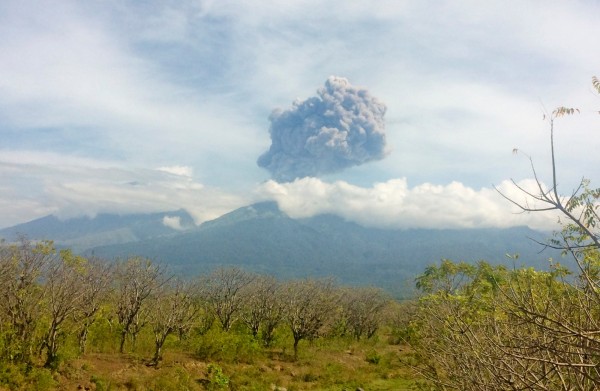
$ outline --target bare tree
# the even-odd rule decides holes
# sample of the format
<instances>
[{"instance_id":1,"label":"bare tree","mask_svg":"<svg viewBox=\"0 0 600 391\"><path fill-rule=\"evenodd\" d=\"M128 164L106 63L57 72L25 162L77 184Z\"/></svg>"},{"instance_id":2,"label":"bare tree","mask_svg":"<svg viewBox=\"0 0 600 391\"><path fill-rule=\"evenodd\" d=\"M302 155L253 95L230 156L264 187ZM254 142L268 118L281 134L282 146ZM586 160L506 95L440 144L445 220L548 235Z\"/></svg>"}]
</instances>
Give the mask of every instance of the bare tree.
<instances>
[{"instance_id":1,"label":"bare tree","mask_svg":"<svg viewBox=\"0 0 600 391\"><path fill-rule=\"evenodd\" d=\"M510 287L505 296L514 317L517 321L526 323L537 329L544 341L544 355L543 362L561 376L562 384L571 384L570 380L576 379L580 385L593 378L592 388L599 387L600 381L595 362L591 357L597 357L600 347L600 323L599 318L600 298L600 240L599 236L600 218L598 212L600 197L600 189L590 188L590 181L583 178L575 189L567 196L562 196L558 188L557 168L554 139L555 121L559 118L580 113L576 108L559 107L546 116L550 127L551 176L550 187L546 188L537 174L533 161L529 158L537 189L534 193L521 187L513 181L514 186L525 196L526 202L517 201L501 193L508 200L525 213L554 211L560 214L562 229L546 246L560 250L571 258L577 266L575 279L564 280L561 286L562 294L543 305L526 289L519 285ZM539 357L521 352L518 358L539 361ZM597 92L600 93L600 81L594 76L592 83ZM564 273L560 265L555 265L558 271Z\"/></svg>"},{"instance_id":2,"label":"bare tree","mask_svg":"<svg viewBox=\"0 0 600 391\"><path fill-rule=\"evenodd\" d=\"M82 276L84 289L80 310L76 313L76 323L80 325L78 334L78 338L80 353L85 353L86 345L89 329L94 322L102 304L110 292L114 269L113 264L96 258L91 258L85 266L85 268L82 272Z\"/></svg>"},{"instance_id":3,"label":"bare tree","mask_svg":"<svg viewBox=\"0 0 600 391\"><path fill-rule=\"evenodd\" d=\"M274 330L281 320L283 314L283 310L280 295L281 287L277 280L271 276L258 276L242 290L243 304L240 316L242 320L248 327L251 331L253 336L256 337L260 330L263 341L267 346L271 344L273 339Z\"/></svg>"},{"instance_id":4,"label":"bare tree","mask_svg":"<svg viewBox=\"0 0 600 391\"><path fill-rule=\"evenodd\" d=\"M579 109L560 107L545 116L549 121L550 134L551 170L551 183L549 188L545 187L542 181L538 176L533 160L529 157L532 173L535 180L537 191L533 192L522 187L513 180L513 184L525 197L525 202L518 201L508 196L500 190L496 189L502 196L525 213L557 211L566 220L562 222L563 228L557 239L550 241L546 246L559 249L572 255L582 271L585 272L586 266L580 257L586 249L600 249L600 241L598 228L600 228L600 217L597 211L600 198L600 189L590 189L590 181L584 178L580 182L577 188L573 190L569 196L561 196L558 187L557 169L554 140L555 122L558 118L579 113ZM595 88L600 92L598 84L594 83Z\"/></svg>"},{"instance_id":5,"label":"bare tree","mask_svg":"<svg viewBox=\"0 0 600 391\"><path fill-rule=\"evenodd\" d=\"M0 313L10 326L10 330L7 330L5 346L6 350L5 355L11 360L30 362L33 348L36 328L41 318L42 306L41 306L45 293L42 281L47 268L55 254L53 243L48 241L33 243L22 236L16 244L8 245L3 245L2 256L0 260L2 275L0 281L2 285L0 291Z\"/></svg>"},{"instance_id":6,"label":"bare tree","mask_svg":"<svg viewBox=\"0 0 600 391\"><path fill-rule=\"evenodd\" d=\"M347 288L342 293L342 310L346 325L351 331L353 336L358 340L363 336L370 338L376 333L383 319L383 310L390 299L388 295L381 289L372 287L363 287L361 288Z\"/></svg>"},{"instance_id":7,"label":"bare tree","mask_svg":"<svg viewBox=\"0 0 600 391\"><path fill-rule=\"evenodd\" d=\"M162 349L167 337L178 330L190 328L197 316L199 309L199 304L194 295L194 287L191 283L180 280L173 279L168 283L163 285L160 290L155 291L150 300L150 322L155 338L155 352L151 363L156 366L162 359Z\"/></svg>"},{"instance_id":8,"label":"bare tree","mask_svg":"<svg viewBox=\"0 0 600 391\"><path fill-rule=\"evenodd\" d=\"M87 260L82 257L73 255L70 250L62 250L59 256L53 257L45 278L45 300L48 307L49 325L42 341L42 348L46 349L47 355L45 366L54 368L57 363L59 344L59 336L62 331L65 321L70 317L75 315L78 310L82 308L85 289L83 276L85 267Z\"/></svg>"},{"instance_id":9,"label":"bare tree","mask_svg":"<svg viewBox=\"0 0 600 391\"><path fill-rule=\"evenodd\" d=\"M131 335L134 343L137 334L146 323L144 306L149 296L164 283L164 270L157 265L155 265L149 260L137 257L133 257L124 262L118 264L116 271L117 315L118 321L121 326L120 352L124 354L124 348L127 335Z\"/></svg>"},{"instance_id":10,"label":"bare tree","mask_svg":"<svg viewBox=\"0 0 600 391\"><path fill-rule=\"evenodd\" d=\"M282 295L284 320L288 325L293 335L294 342L293 346L294 350L294 358L297 359L298 355L298 344L303 339L312 339L318 337L330 318L332 312L336 307L338 300L335 287L331 280L317 280L305 279L307 280L292 281L285 284L282 289Z\"/></svg>"},{"instance_id":11,"label":"bare tree","mask_svg":"<svg viewBox=\"0 0 600 391\"><path fill-rule=\"evenodd\" d=\"M208 304L211 310L219 321L223 330L228 331L238 316L243 303L242 291L246 286L252 282L255 276L237 267L230 267L217 269L209 275L201 279L200 283L201 294Z\"/></svg>"}]
</instances>

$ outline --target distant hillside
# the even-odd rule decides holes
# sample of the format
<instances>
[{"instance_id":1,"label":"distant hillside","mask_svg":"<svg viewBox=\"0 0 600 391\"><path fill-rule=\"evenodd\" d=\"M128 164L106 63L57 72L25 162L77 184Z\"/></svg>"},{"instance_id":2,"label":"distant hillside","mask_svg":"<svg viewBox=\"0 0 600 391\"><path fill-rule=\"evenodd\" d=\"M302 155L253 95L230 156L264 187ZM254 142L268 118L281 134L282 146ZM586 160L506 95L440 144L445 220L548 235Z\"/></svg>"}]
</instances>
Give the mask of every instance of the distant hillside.
<instances>
[{"instance_id":1,"label":"distant hillside","mask_svg":"<svg viewBox=\"0 0 600 391\"><path fill-rule=\"evenodd\" d=\"M548 235L525 228L441 230L431 229L393 230L366 228L333 215L322 215L304 219L293 219L280 211L275 202L265 202L241 208L195 227L191 217L184 211L150 214L119 215L101 214L93 218L87 217L63 220L50 216L1 230L0 236L10 241L23 233L31 240L52 239L59 246L69 247L77 252L111 258L139 255L166 264L176 273L194 275L208 271L220 265L238 265L250 270L286 278L313 276L335 276L341 283L378 285L396 293L403 292L413 286L413 278L428 265L444 258L474 262L483 259L495 263L512 264L505 254L520 254L517 266L526 265L547 269L549 257L559 258L560 254L549 252L539 254L540 246L527 238L544 241ZM179 223L181 229L175 229L173 223Z\"/></svg>"},{"instance_id":2,"label":"distant hillside","mask_svg":"<svg viewBox=\"0 0 600 391\"><path fill-rule=\"evenodd\" d=\"M59 246L69 247L78 253L94 247L104 245L125 243L149 239L179 233L180 230L165 225L165 216L168 222L178 222L183 230L190 229L195 226L192 218L187 212L180 210L165 213L124 215L100 214L93 218L85 217L62 220L54 216L48 216L22 224L0 230L0 237L13 242L19 235L23 235L32 240L48 239L53 240Z\"/></svg>"},{"instance_id":3,"label":"distant hillside","mask_svg":"<svg viewBox=\"0 0 600 391\"><path fill-rule=\"evenodd\" d=\"M176 272L191 275L205 272L219 265L239 265L254 271L273 274L279 277L336 276L342 283L378 285L397 293L404 292L413 285L414 276L423 271L424 267L443 258L473 262L483 259L495 263L512 264L505 254L521 254L517 263L546 269L548 257L559 257L556 253L545 252L539 255L540 246L527 238L531 237L543 241L547 235L526 228L441 230L429 229L407 230L390 230L366 228L333 215L323 215L305 219L292 219L278 209L276 203L260 203L239 209L191 230L173 235L126 243L96 247L88 252L108 258L141 255L169 265Z\"/></svg>"}]
</instances>

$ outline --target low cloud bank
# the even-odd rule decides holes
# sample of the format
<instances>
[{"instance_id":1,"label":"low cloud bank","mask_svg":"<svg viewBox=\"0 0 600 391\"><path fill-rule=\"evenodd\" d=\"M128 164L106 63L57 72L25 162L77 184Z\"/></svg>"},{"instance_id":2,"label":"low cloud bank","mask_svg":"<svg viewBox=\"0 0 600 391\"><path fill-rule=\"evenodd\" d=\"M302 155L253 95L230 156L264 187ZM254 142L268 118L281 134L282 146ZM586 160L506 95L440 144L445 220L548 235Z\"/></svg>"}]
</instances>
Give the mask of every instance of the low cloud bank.
<instances>
[{"instance_id":1,"label":"low cloud bank","mask_svg":"<svg viewBox=\"0 0 600 391\"><path fill-rule=\"evenodd\" d=\"M252 194L241 194L203 185L193 178L191 168L183 166L162 167L158 169L131 169L108 163L82 159L67 158L57 155L39 155L28 159L26 154L19 157L1 156L0 164L0 213L3 217L0 226L6 227L50 214L63 218L95 215L99 213L113 213L122 214L163 212L184 209L190 213L197 224L217 218L230 211L259 201L274 200L284 212L294 218L308 217L326 213L335 214L365 226L387 228L463 228L506 227L523 225L542 230L557 229L557 216L549 213L517 213L518 209L491 187L473 189L457 181L442 185L423 183L410 188L406 178L393 179L366 187L357 186L343 181L327 182L312 176L285 183L270 180L256 186ZM497 186L508 197L519 202L525 202L524 195L509 181L504 181ZM519 186L532 192L539 190L533 180L519 181ZM181 223L173 218L167 218L163 223L176 229Z\"/></svg>"},{"instance_id":2,"label":"low cloud bank","mask_svg":"<svg viewBox=\"0 0 600 391\"><path fill-rule=\"evenodd\" d=\"M50 214L63 218L86 216L92 217L100 213L126 214L164 212L185 209L194 219L197 224L212 219L251 202L249 198L227 192L218 188L206 186L196 181L192 176L192 169L185 166L173 166L154 169L134 169L89 159L77 159L51 154L32 154L29 159L27 152L13 158L2 156L0 160L0 206L0 227L6 227L21 223ZM171 218L162 221L166 225L178 230L179 222Z\"/></svg>"},{"instance_id":3,"label":"low cloud bank","mask_svg":"<svg viewBox=\"0 0 600 391\"><path fill-rule=\"evenodd\" d=\"M328 183L316 178L303 178L290 183L278 183L271 180L261 185L258 192L263 198L277 201L281 209L292 217L299 218L328 213L335 214L365 226L388 228L464 228L503 227L526 225L534 229L551 230L557 228L555 215L548 213L519 214L517 209L493 188L472 189L458 182L442 185L426 183L410 188L405 178L391 180L375 184L370 188L356 186L343 181ZM524 200L523 196L510 181L504 181L497 187L507 196L517 201ZM535 183L529 179L518 183L525 188L535 190Z\"/></svg>"}]
</instances>

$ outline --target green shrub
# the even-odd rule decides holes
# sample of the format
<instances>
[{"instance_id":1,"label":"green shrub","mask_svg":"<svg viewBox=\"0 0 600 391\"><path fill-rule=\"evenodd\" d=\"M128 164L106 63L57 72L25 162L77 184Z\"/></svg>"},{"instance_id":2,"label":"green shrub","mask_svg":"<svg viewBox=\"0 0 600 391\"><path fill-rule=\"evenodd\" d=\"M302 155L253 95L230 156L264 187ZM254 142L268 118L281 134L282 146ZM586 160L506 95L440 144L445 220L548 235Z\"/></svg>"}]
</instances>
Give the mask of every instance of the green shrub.
<instances>
[{"instance_id":1,"label":"green shrub","mask_svg":"<svg viewBox=\"0 0 600 391\"><path fill-rule=\"evenodd\" d=\"M229 388L229 377L224 374L222 368L215 364L209 364L207 368L208 388L210 390L223 390Z\"/></svg>"},{"instance_id":2,"label":"green shrub","mask_svg":"<svg viewBox=\"0 0 600 391\"><path fill-rule=\"evenodd\" d=\"M111 390L111 385L110 381L108 381L102 378L92 375L91 377L91 381L96 387L96 391L107 391Z\"/></svg>"},{"instance_id":3,"label":"green shrub","mask_svg":"<svg viewBox=\"0 0 600 391\"><path fill-rule=\"evenodd\" d=\"M195 342L194 350L197 358L207 361L220 361L240 363L254 363L256 359L263 355L263 349L260 342L248 334L240 334L232 332L224 332L220 330L212 330L204 336L199 336Z\"/></svg>"},{"instance_id":4,"label":"green shrub","mask_svg":"<svg viewBox=\"0 0 600 391\"><path fill-rule=\"evenodd\" d=\"M32 368L27 377L27 381L28 385L27 389L39 391L54 390L58 383L55 380L50 370L43 368Z\"/></svg>"},{"instance_id":5,"label":"green shrub","mask_svg":"<svg viewBox=\"0 0 600 391\"><path fill-rule=\"evenodd\" d=\"M22 386L25 382L25 369L26 369L24 365L17 365L9 363L4 362L0 362L0 386L4 386L10 389L16 389Z\"/></svg>"},{"instance_id":6,"label":"green shrub","mask_svg":"<svg viewBox=\"0 0 600 391\"><path fill-rule=\"evenodd\" d=\"M152 389L164 391L187 391L199 389L199 387L193 378L184 368L178 366L164 373L153 381L153 385Z\"/></svg>"},{"instance_id":7,"label":"green shrub","mask_svg":"<svg viewBox=\"0 0 600 391\"><path fill-rule=\"evenodd\" d=\"M381 359L381 355L376 352L377 351L371 350L373 351L369 351L366 356L366 361L372 364L374 364L376 365L380 363Z\"/></svg>"}]
</instances>

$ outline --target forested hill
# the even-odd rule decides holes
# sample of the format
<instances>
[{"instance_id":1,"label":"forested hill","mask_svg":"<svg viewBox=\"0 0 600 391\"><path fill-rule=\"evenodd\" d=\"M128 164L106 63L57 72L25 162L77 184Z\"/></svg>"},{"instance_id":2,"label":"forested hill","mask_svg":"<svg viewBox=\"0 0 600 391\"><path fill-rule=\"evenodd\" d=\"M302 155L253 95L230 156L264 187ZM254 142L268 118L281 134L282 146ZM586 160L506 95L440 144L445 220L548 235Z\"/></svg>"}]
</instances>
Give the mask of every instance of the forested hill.
<instances>
[{"instance_id":1,"label":"forested hill","mask_svg":"<svg viewBox=\"0 0 600 391\"><path fill-rule=\"evenodd\" d=\"M543 242L547 235L522 227L506 229L472 229L450 230L421 229L413 230L390 230L366 228L333 215L322 215L306 219L292 219L278 209L276 203L261 203L239 209L191 230L173 235L120 244L96 247L87 252L107 258L140 255L167 264L177 273L196 274L209 270L218 265L239 265L248 269L281 277L334 276L343 283L377 285L394 292L404 292L412 287L414 276L423 271L424 267L443 258L473 262L482 259L511 266L515 262L507 258L506 254L520 254L516 264L548 268L547 258L560 256L549 252L539 253L541 247L528 238L535 238Z\"/></svg>"}]
</instances>

